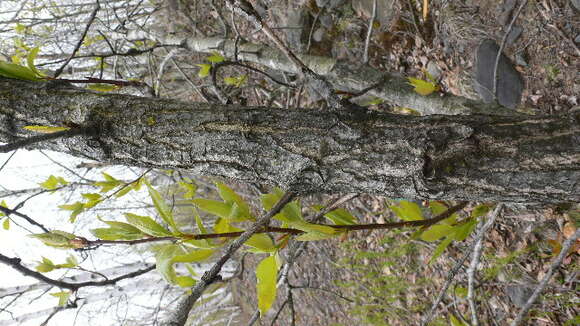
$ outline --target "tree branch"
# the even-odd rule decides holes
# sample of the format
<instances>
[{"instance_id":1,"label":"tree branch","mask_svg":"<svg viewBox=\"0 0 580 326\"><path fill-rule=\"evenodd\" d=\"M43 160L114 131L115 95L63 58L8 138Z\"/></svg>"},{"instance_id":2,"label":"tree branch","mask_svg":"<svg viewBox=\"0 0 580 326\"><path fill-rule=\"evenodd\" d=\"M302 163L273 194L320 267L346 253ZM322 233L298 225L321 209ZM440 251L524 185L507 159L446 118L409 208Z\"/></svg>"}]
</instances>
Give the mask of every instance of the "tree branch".
<instances>
[{"instance_id":1,"label":"tree branch","mask_svg":"<svg viewBox=\"0 0 580 326\"><path fill-rule=\"evenodd\" d=\"M79 283L70 283L49 278L38 272L30 269L22 265L20 258L11 258L4 255L0 254L0 262L1 262L11 267L26 276L32 277L38 280L48 284L73 291L76 291L82 287L93 286L103 286L116 284L118 281L138 276L146 273L156 268L155 265L144 269L135 271L112 279L101 281L91 281Z\"/></svg>"}]
</instances>

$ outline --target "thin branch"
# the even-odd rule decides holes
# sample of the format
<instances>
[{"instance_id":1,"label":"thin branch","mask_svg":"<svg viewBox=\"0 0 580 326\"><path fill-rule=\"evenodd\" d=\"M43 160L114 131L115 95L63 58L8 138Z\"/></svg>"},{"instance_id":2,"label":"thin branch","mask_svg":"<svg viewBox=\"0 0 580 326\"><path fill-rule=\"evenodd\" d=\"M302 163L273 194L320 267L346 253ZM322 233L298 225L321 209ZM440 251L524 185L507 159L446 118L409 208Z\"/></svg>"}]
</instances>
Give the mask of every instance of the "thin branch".
<instances>
[{"instance_id":1,"label":"thin branch","mask_svg":"<svg viewBox=\"0 0 580 326\"><path fill-rule=\"evenodd\" d=\"M272 81L280 85L291 88L296 88L296 86L280 81L276 79L272 76L265 72L261 70L248 65L237 62L231 61L225 61L214 64L211 70L212 76L212 81L217 84L216 78L217 72L220 68L225 66L232 65L239 66L247 69L261 74L265 76Z\"/></svg>"},{"instance_id":2,"label":"thin branch","mask_svg":"<svg viewBox=\"0 0 580 326\"><path fill-rule=\"evenodd\" d=\"M2 165L1 167L0 165L0 170L1 172L4 168L9 162L15 154L16 154L17 150L14 150Z\"/></svg>"},{"instance_id":3,"label":"thin branch","mask_svg":"<svg viewBox=\"0 0 580 326\"><path fill-rule=\"evenodd\" d=\"M45 232L50 232L48 231L50 230L40 223L36 221L27 215L19 212L16 210L10 209L6 207L0 206L0 211L8 216L13 215L15 215L24 219L29 223L38 227L44 231Z\"/></svg>"},{"instance_id":4,"label":"thin branch","mask_svg":"<svg viewBox=\"0 0 580 326\"><path fill-rule=\"evenodd\" d=\"M546 286L548 282L552 277L554 273L559 267L564 259L567 255L569 250L576 241L580 236L580 229L577 229L575 233L563 243L561 250L559 254L549 267L548 271L540 282L535 289L533 293L528 300L524 306L517 315L515 320L511 324L511 326L517 326L523 323L523 319L531 308L534 303L543 291Z\"/></svg>"},{"instance_id":5,"label":"thin branch","mask_svg":"<svg viewBox=\"0 0 580 326\"><path fill-rule=\"evenodd\" d=\"M322 6L323 7L320 7L318 12L314 18L312 25L309 32L308 40L306 48L304 52L304 53L308 53L311 46L311 44L313 33L320 16L321 16L324 11L329 3L330 3L330 0L326 0Z\"/></svg>"},{"instance_id":6,"label":"thin branch","mask_svg":"<svg viewBox=\"0 0 580 326\"><path fill-rule=\"evenodd\" d=\"M29 137L4 145L0 146L0 153L5 153L37 143L45 141L52 140L60 138L66 138L88 133L87 132L87 128L73 128L71 129L65 130L51 133L34 136Z\"/></svg>"},{"instance_id":7,"label":"thin branch","mask_svg":"<svg viewBox=\"0 0 580 326\"><path fill-rule=\"evenodd\" d=\"M524 0L513 16L511 21L507 28L506 32L505 32L500 45L498 52L496 56L494 65L493 70L493 90L492 88L494 99L497 94L497 86L498 82L497 77L497 71L499 63L500 58L506 43L508 37L514 25L522 10L525 6L529 0Z\"/></svg>"},{"instance_id":8,"label":"thin branch","mask_svg":"<svg viewBox=\"0 0 580 326\"><path fill-rule=\"evenodd\" d=\"M494 223L497 217L503 208L503 204L499 203L488 219L484 224L482 223L481 227L474 241L473 251L470 266L467 270L468 282L468 291L467 298L471 313L471 322L473 326L478 326L479 322L477 316L477 311L474 296L475 273L479 264L482 251L482 245L485 235Z\"/></svg>"},{"instance_id":9,"label":"thin branch","mask_svg":"<svg viewBox=\"0 0 580 326\"><path fill-rule=\"evenodd\" d=\"M90 27L94 21L96 17L96 15L100 8L99 1L100 0L95 0L96 5L91 15L79 40L74 49L70 55L67 59L62 65L62 66L57 69L54 75L55 78L58 77L73 58L77 52L80 48L87 34Z\"/></svg>"},{"instance_id":10,"label":"thin branch","mask_svg":"<svg viewBox=\"0 0 580 326\"><path fill-rule=\"evenodd\" d=\"M336 209L341 205L359 196L359 194L353 193L354 194L349 194L344 196L333 202L329 205L322 209L316 214L307 220L310 222L317 222L321 220L324 215Z\"/></svg>"},{"instance_id":11,"label":"thin branch","mask_svg":"<svg viewBox=\"0 0 580 326\"><path fill-rule=\"evenodd\" d=\"M371 37L374 23L374 21L376 18L377 4L377 0L374 0L373 3L372 14L370 20L365 43L363 59L363 64L367 64L369 59L368 56L368 51Z\"/></svg>"},{"instance_id":12,"label":"thin branch","mask_svg":"<svg viewBox=\"0 0 580 326\"><path fill-rule=\"evenodd\" d=\"M217 279L221 270L224 265L239 248L253 235L261 229L262 229L270 223L271 218L284 208L296 195L291 192L286 192L273 208L258 219L255 223L228 246L224 251L222 255L211 268L211 269L204 274L192 290L192 298L194 304L209 285Z\"/></svg>"},{"instance_id":13,"label":"thin branch","mask_svg":"<svg viewBox=\"0 0 580 326\"><path fill-rule=\"evenodd\" d=\"M374 230L378 230L417 226L426 227L433 225L447 218L456 212L464 208L468 202L463 202L450 208L446 211L431 219L387 223L369 224L347 225L332 225L312 223L316 225L330 227L340 231ZM134 240L89 240L79 237L80 243L86 246L92 246L106 244L127 244L131 245L163 241L196 240L222 238L233 238L241 236L253 228L253 227L246 231L219 233L197 234L182 234L178 236L151 237ZM266 226L257 229L252 233L267 233L272 232L299 235L306 232L298 229ZM315 216L322 216L327 213L319 214Z\"/></svg>"},{"instance_id":14,"label":"thin branch","mask_svg":"<svg viewBox=\"0 0 580 326\"><path fill-rule=\"evenodd\" d=\"M71 283L49 278L38 272L30 269L22 265L20 258L11 258L0 254L0 262L1 262L11 267L26 276L32 277L38 280L48 284L73 291L75 291L82 287L93 286L103 286L116 284L119 281L124 279L131 278L144 274L156 268L155 265L149 267L145 269L135 271L118 277L113 279L102 281L91 281L79 283Z\"/></svg>"}]
</instances>

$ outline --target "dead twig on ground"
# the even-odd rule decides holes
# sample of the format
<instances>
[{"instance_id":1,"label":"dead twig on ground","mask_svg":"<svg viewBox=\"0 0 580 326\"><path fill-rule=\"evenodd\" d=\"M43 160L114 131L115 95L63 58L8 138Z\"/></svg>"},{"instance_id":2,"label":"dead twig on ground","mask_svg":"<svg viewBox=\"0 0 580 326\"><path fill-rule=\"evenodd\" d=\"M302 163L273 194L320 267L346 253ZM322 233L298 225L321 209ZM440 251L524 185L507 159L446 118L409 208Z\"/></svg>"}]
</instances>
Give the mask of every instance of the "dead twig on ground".
<instances>
[{"instance_id":1,"label":"dead twig on ground","mask_svg":"<svg viewBox=\"0 0 580 326\"><path fill-rule=\"evenodd\" d=\"M365 43L363 59L363 64L367 64L369 59L368 56L368 51L371 37L373 29L374 21L376 19L377 5L377 0L374 0L373 3L372 14L370 19L366 38Z\"/></svg>"},{"instance_id":2,"label":"dead twig on ground","mask_svg":"<svg viewBox=\"0 0 580 326\"><path fill-rule=\"evenodd\" d=\"M580 229L577 229L575 233L563 243L560 253L552 263L544 277L537 286L534 291L516 317L516 319L509 325L513 326L517 326L522 324L524 318L534 303L546 287L548 282L552 277L555 272L559 267L564 259L567 255L569 251L572 246L580 236Z\"/></svg>"},{"instance_id":3,"label":"dead twig on ground","mask_svg":"<svg viewBox=\"0 0 580 326\"><path fill-rule=\"evenodd\" d=\"M475 326L479 325L474 295L475 289L474 291L475 276L477 268L479 264L482 251L482 244L486 233L493 225L497 217L503 208L503 204L499 203L496 207L485 223L481 222L481 227L474 241L474 245L472 253L472 259L469 268L467 269L468 283L468 291L467 298L471 313L471 324Z\"/></svg>"}]
</instances>

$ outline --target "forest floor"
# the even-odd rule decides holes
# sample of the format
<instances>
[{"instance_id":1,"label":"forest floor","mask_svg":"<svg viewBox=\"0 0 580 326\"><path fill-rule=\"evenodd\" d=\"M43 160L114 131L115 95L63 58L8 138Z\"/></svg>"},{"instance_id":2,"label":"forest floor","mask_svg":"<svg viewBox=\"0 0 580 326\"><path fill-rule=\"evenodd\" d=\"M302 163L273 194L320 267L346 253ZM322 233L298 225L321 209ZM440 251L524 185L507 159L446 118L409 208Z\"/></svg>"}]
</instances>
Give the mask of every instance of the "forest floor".
<instances>
[{"instance_id":1,"label":"forest floor","mask_svg":"<svg viewBox=\"0 0 580 326\"><path fill-rule=\"evenodd\" d=\"M277 301L270 314L255 323L262 325L294 325L323 325L417 325L430 308L454 265L468 252L472 239L452 244L434 263L428 264L437 243L420 241L411 237L412 230L395 231L353 232L347 238L312 242L297 260L289 274L293 304L283 302L288 298L285 290L280 289ZM491 38L500 44L521 1L472 0L456 1L431 0L425 20L420 1L406 0L395 1L379 0L379 8L369 43L369 65L377 69L423 79L427 78L426 71L436 79L443 95L447 93L478 99L472 85L475 50L482 39ZM477 273L475 300L481 325L507 325L515 316L544 275L562 243L575 229L578 222L578 206L540 207L523 207L508 204L484 239L481 263ZM522 76L525 85L518 110L539 114L556 114L578 108L578 68L580 23L578 1L558 0L529 0L517 18L504 52ZM269 25L276 29L296 51L359 62L363 56L373 1L308 0L298 1L257 1ZM531 311L526 325L579 325L578 252L572 252L552 279L540 300ZM438 307L431 325L470 325L461 320L471 320L466 294L468 258ZM228 283L242 312L238 325L247 325L256 308L254 269L261 256L244 255L242 277ZM394 219L385 197L359 196L345 206L363 223L380 223ZM309 203L328 203L329 198L306 198ZM389 110L387 103L372 103L379 109ZM240 22L238 28L242 35L248 26ZM218 17L218 13L208 8L211 15Z\"/></svg>"},{"instance_id":2,"label":"forest floor","mask_svg":"<svg viewBox=\"0 0 580 326\"><path fill-rule=\"evenodd\" d=\"M411 232L376 232L350 233L347 240L329 240L312 243L290 271L290 284L295 285L293 300L295 325L417 325L430 307L454 265L468 250L470 240L452 245L435 263L427 264L436 244L409 239ZM425 78L425 70L436 76L444 92L478 99L472 85L475 49L482 39L491 38L500 43L506 28L520 2L511 1L453 1L445 6L439 1L430 1L428 18L424 21L418 4L411 15L408 4L416 1L384 2L383 6L391 8L388 14L378 15L369 45L369 64L381 70L398 72L406 76ZM476 291L481 325L508 325L545 273L563 239L573 230L570 214L565 213L570 207L523 209L513 207L505 210L485 239ZM522 75L525 85L519 109L539 113L555 114L577 107L580 88L578 81L578 47L573 43L580 33L579 14L568 1L545 1L530 1L520 14L514 25L521 29L521 35L503 50ZM292 7L295 12L306 13L308 18L301 20L315 37L308 52L358 62L363 55L365 39L372 8L372 0L351 6L350 1L336 7L320 9L315 1L307 1L300 5L298 0ZM578 254L568 257L537 305L533 308L527 325L578 325ZM470 320L466 296L468 259L435 314L433 325L469 325L449 323L451 318ZM242 280L232 282L231 287L246 317L239 325L245 325L256 308L254 268L259 258L247 255L244 262L246 272ZM354 200L347 205L362 223L378 223L393 219L384 198L364 196ZM273 325L291 325L291 309L286 305ZM282 292L272 313L263 319L261 325L272 325L272 320L287 296ZM274 14L272 26L286 26ZM296 47L301 46L290 42L297 39L287 32L287 42ZM516 4L510 11L510 2Z\"/></svg>"}]
</instances>

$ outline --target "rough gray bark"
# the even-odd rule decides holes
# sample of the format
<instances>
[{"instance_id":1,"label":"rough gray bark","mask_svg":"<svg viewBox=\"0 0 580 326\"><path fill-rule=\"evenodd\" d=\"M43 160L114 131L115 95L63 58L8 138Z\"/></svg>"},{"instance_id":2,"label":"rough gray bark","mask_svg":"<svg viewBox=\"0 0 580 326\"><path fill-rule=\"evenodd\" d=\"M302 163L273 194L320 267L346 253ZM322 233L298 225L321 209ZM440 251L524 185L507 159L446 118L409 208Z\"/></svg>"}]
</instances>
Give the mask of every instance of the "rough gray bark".
<instances>
[{"instance_id":1,"label":"rough gray bark","mask_svg":"<svg viewBox=\"0 0 580 326\"><path fill-rule=\"evenodd\" d=\"M394 198L475 200L479 201L550 202L579 201L580 157L580 111L560 116L489 116L485 115L416 117L395 115L369 111L355 111L333 113L311 109L289 110L273 108L181 102L167 99L155 99L113 94L99 94L74 88L53 87L50 83L32 83L0 78L0 142L12 142L25 135L23 125L78 125L95 128L96 135L80 136L40 144L36 146L105 162L150 167L186 169L194 173L221 176L244 181L272 184L302 192L343 193L356 192L378 194Z\"/></svg>"}]
</instances>

